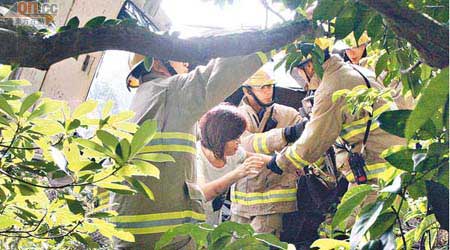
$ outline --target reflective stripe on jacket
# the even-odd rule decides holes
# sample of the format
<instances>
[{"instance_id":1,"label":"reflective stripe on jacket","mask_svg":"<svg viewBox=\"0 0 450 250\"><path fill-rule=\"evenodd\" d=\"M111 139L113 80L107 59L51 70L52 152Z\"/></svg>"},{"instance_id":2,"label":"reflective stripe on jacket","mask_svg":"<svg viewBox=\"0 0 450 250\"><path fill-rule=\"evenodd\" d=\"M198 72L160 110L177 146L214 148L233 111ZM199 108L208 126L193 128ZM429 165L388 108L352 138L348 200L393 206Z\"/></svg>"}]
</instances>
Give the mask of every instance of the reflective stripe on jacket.
<instances>
[{"instance_id":1,"label":"reflective stripe on jacket","mask_svg":"<svg viewBox=\"0 0 450 250\"><path fill-rule=\"evenodd\" d=\"M271 172L269 169L264 168L257 176L252 176L241 179L231 188L232 213L244 217L277 213L285 213L297 210L296 203L296 181L297 177L296 173L291 172L287 172L280 176ZM267 109L261 121L258 121L257 115L253 108L247 104L245 98L240 108L246 116L247 124L247 131L241 136L242 145L247 151L256 153L271 154L284 148L287 144L283 134L284 127L291 126L302 120L299 114L295 109L283 105L275 104ZM278 122L276 128L263 133L264 128L269 118L271 112L273 118Z\"/></svg>"}]
</instances>

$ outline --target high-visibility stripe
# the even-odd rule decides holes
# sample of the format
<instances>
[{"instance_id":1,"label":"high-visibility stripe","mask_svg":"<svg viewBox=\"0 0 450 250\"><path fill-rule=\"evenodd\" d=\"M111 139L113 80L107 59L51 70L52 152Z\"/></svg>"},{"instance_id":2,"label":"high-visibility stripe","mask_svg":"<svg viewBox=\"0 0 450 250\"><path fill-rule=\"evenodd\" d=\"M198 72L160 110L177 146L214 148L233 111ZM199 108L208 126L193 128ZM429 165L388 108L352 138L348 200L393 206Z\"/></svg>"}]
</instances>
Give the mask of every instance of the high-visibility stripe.
<instances>
[{"instance_id":1,"label":"high-visibility stripe","mask_svg":"<svg viewBox=\"0 0 450 250\"><path fill-rule=\"evenodd\" d=\"M257 205L273 203L279 202L283 202L296 201L297 188L293 188L293 189L271 190L267 192L258 192L246 193L238 191L232 190L230 196L232 202L243 205Z\"/></svg>"},{"instance_id":2,"label":"high-visibility stripe","mask_svg":"<svg viewBox=\"0 0 450 250\"><path fill-rule=\"evenodd\" d=\"M195 147L195 142L190 141L182 139L165 138L161 138L159 139L152 139L148 145L181 145Z\"/></svg>"},{"instance_id":3,"label":"high-visibility stripe","mask_svg":"<svg viewBox=\"0 0 450 250\"><path fill-rule=\"evenodd\" d=\"M189 133L175 132L159 132L154 135L153 139L159 139L163 138L172 139L181 139L194 142L194 143L196 142L196 138L195 135Z\"/></svg>"},{"instance_id":4,"label":"high-visibility stripe","mask_svg":"<svg viewBox=\"0 0 450 250\"><path fill-rule=\"evenodd\" d=\"M146 146L139 152L141 153L145 153L164 152L179 152L190 153L195 155L196 153L196 148L194 147L182 145L177 145L173 144L175 145L154 145Z\"/></svg>"},{"instance_id":5,"label":"high-visibility stripe","mask_svg":"<svg viewBox=\"0 0 450 250\"><path fill-rule=\"evenodd\" d=\"M325 159L324 157L320 157L317 161L312 164L317 167L323 166L322 165Z\"/></svg>"},{"instance_id":6,"label":"high-visibility stripe","mask_svg":"<svg viewBox=\"0 0 450 250\"><path fill-rule=\"evenodd\" d=\"M261 152L258 142L259 138L257 134L256 134L253 141L253 148L255 152L255 153L259 153Z\"/></svg>"},{"instance_id":7,"label":"high-visibility stripe","mask_svg":"<svg viewBox=\"0 0 450 250\"><path fill-rule=\"evenodd\" d=\"M256 153L270 154L270 151L268 150L267 143L267 137L263 134L255 134L255 137L253 143L253 148Z\"/></svg>"},{"instance_id":8,"label":"high-visibility stripe","mask_svg":"<svg viewBox=\"0 0 450 250\"><path fill-rule=\"evenodd\" d=\"M263 134L261 135L262 139L261 143L263 151L266 154L270 154L270 152L267 146L267 136Z\"/></svg>"},{"instance_id":9,"label":"high-visibility stripe","mask_svg":"<svg viewBox=\"0 0 450 250\"><path fill-rule=\"evenodd\" d=\"M303 169L304 166L303 166L296 161L293 157L291 152L292 150L290 146L286 151L285 155L288 160L297 168L299 169Z\"/></svg>"},{"instance_id":10,"label":"high-visibility stripe","mask_svg":"<svg viewBox=\"0 0 450 250\"><path fill-rule=\"evenodd\" d=\"M348 140L353 137L357 135L365 133L366 129L366 124L360 124L362 125L357 125L350 128L345 129L341 131L340 135L342 139ZM378 122L375 122L371 125L370 130L371 131L372 131L380 127Z\"/></svg>"},{"instance_id":11,"label":"high-visibility stripe","mask_svg":"<svg viewBox=\"0 0 450 250\"><path fill-rule=\"evenodd\" d=\"M108 219L116 225L116 227L134 234L144 234L161 233L166 231L171 228L181 225L185 223L194 223L206 220L206 216L202 214L192 211L187 210L185 211L173 212L152 214L134 215L125 215L113 217Z\"/></svg>"},{"instance_id":12,"label":"high-visibility stripe","mask_svg":"<svg viewBox=\"0 0 450 250\"><path fill-rule=\"evenodd\" d=\"M378 175L382 173L387 169L388 165L387 163L376 163L378 164L367 165L365 168L366 173L368 180L378 178ZM353 182L355 181L353 173L350 172L347 176L346 174L346 178L349 182Z\"/></svg>"},{"instance_id":13,"label":"high-visibility stripe","mask_svg":"<svg viewBox=\"0 0 450 250\"><path fill-rule=\"evenodd\" d=\"M304 165L305 166L312 164L307 161L303 159L299 156L295 150L295 145L293 145L287 148L286 154L285 154L289 161L299 169L303 169Z\"/></svg>"},{"instance_id":14,"label":"high-visibility stripe","mask_svg":"<svg viewBox=\"0 0 450 250\"><path fill-rule=\"evenodd\" d=\"M374 111L373 115L373 119L375 119L384 112L390 109L391 105L391 103L386 103ZM364 124L366 124L370 117L368 116L367 116L363 118L344 125L343 124L343 129L346 129L353 126Z\"/></svg>"},{"instance_id":15,"label":"high-visibility stripe","mask_svg":"<svg viewBox=\"0 0 450 250\"><path fill-rule=\"evenodd\" d=\"M159 132L154 135L152 140L149 145L145 146L140 152L141 153L167 152L182 152L187 153L196 154L196 148L195 144L196 142L196 138L193 134L178 132Z\"/></svg>"}]
</instances>

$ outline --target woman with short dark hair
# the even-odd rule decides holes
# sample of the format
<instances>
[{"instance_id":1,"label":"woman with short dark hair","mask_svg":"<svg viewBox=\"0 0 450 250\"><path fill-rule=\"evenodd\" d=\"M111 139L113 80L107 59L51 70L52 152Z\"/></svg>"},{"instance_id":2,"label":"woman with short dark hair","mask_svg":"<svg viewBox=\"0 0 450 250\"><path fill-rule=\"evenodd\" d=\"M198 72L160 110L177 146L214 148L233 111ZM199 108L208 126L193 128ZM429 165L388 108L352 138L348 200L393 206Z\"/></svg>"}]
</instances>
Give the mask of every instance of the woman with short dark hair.
<instances>
[{"instance_id":1,"label":"woman with short dark hair","mask_svg":"<svg viewBox=\"0 0 450 250\"><path fill-rule=\"evenodd\" d=\"M197 144L197 163L196 170L198 183L205 197L204 206L207 217L207 222L213 225L220 224L220 208L226 192L230 186L238 180L252 174L258 174L260 170L270 159L269 157L246 152L240 145L240 137L246 129L246 121L244 117L237 108L231 105L222 104L205 113L200 120L199 124L201 136L201 140Z\"/></svg>"}]
</instances>

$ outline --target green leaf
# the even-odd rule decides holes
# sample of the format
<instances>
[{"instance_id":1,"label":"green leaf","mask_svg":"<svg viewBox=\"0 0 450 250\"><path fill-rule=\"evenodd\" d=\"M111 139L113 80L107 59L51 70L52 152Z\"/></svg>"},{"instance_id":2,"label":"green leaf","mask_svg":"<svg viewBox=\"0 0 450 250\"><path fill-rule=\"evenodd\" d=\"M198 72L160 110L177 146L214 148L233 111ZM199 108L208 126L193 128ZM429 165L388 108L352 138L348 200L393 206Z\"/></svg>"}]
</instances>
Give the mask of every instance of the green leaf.
<instances>
[{"instance_id":1,"label":"green leaf","mask_svg":"<svg viewBox=\"0 0 450 250\"><path fill-rule=\"evenodd\" d=\"M186 223L182 225L171 229L170 229L163 234L159 240L155 245L155 250L165 249L164 247L171 243L175 237L187 236L191 236L194 240L196 244L199 249L202 247L206 246L207 240L207 235L209 231L200 227L197 225L190 223Z\"/></svg>"},{"instance_id":2,"label":"green leaf","mask_svg":"<svg viewBox=\"0 0 450 250\"><path fill-rule=\"evenodd\" d=\"M384 30L383 21L383 17L382 19L381 15L375 15L369 22L367 25L367 32L369 37L371 37L372 41L373 42L378 40L382 37Z\"/></svg>"},{"instance_id":3,"label":"green leaf","mask_svg":"<svg viewBox=\"0 0 450 250\"><path fill-rule=\"evenodd\" d=\"M437 221L434 214L429 214L431 215L427 215L420 223L415 233L414 238L415 241L419 241L422 237L424 233L430 229L432 227L437 225Z\"/></svg>"},{"instance_id":4,"label":"green leaf","mask_svg":"<svg viewBox=\"0 0 450 250\"><path fill-rule=\"evenodd\" d=\"M175 162L175 160L172 156L168 154L158 153L150 153L146 154L140 154L135 157L138 159L153 162Z\"/></svg>"},{"instance_id":5,"label":"green leaf","mask_svg":"<svg viewBox=\"0 0 450 250\"><path fill-rule=\"evenodd\" d=\"M116 183L103 182L99 182L95 184L97 185L95 186L101 187L115 193L122 194L135 194L136 192L135 190L125 185L120 184Z\"/></svg>"},{"instance_id":6,"label":"green leaf","mask_svg":"<svg viewBox=\"0 0 450 250\"><path fill-rule=\"evenodd\" d=\"M138 180L133 178L127 177L125 177L126 180L131 184L132 184L135 189L139 192L145 195L151 200L155 200L154 194L153 193L147 185L141 181Z\"/></svg>"},{"instance_id":7,"label":"green leaf","mask_svg":"<svg viewBox=\"0 0 450 250\"><path fill-rule=\"evenodd\" d=\"M72 115L72 119L75 119L80 118L89 113L93 111L94 111L97 106L97 102L93 100L89 100L85 102L84 102L78 106L75 110Z\"/></svg>"},{"instance_id":8,"label":"green leaf","mask_svg":"<svg viewBox=\"0 0 450 250\"><path fill-rule=\"evenodd\" d=\"M385 54L381 55L376 64L375 68L375 72L377 77L385 70L387 66L387 62L389 58L389 54L387 53L383 53Z\"/></svg>"},{"instance_id":9,"label":"green leaf","mask_svg":"<svg viewBox=\"0 0 450 250\"><path fill-rule=\"evenodd\" d=\"M100 248L100 247L97 242L96 242L88 235L83 234L75 232L70 235L73 237L75 237L75 239L83 244L89 249L95 249Z\"/></svg>"},{"instance_id":10,"label":"green leaf","mask_svg":"<svg viewBox=\"0 0 450 250\"><path fill-rule=\"evenodd\" d=\"M371 239L377 239L389 229L391 228L394 223L395 223L396 217L395 213L391 212L387 212L383 213L379 216L377 221L369 230Z\"/></svg>"},{"instance_id":11,"label":"green leaf","mask_svg":"<svg viewBox=\"0 0 450 250\"><path fill-rule=\"evenodd\" d=\"M99 211L101 212L96 212L89 215L88 217L93 218L108 218L112 217L117 216L117 212L113 211Z\"/></svg>"},{"instance_id":12,"label":"green leaf","mask_svg":"<svg viewBox=\"0 0 450 250\"><path fill-rule=\"evenodd\" d=\"M312 249L331 250L337 249L342 250L350 250L350 245L347 241L331 239L319 239L315 241L314 242L310 247Z\"/></svg>"},{"instance_id":13,"label":"green leaf","mask_svg":"<svg viewBox=\"0 0 450 250\"><path fill-rule=\"evenodd\" d=\"M385 157L386 160L392 165L396 168L410 172L414 171L414 163L412 158L413 154L415 151L411 149L405 148L401 150L400 150Z\"/></svg>"},{"instance_id":14,"label":"green leaf","mask_svg":"<svg viewBox=\"0 0 450 250\"><path fill-rule=\"evenodd\" d=\"M79 126L80 128L81 123L80 120L76 119L73 120L69 123L67 127L67 131L69 131L77 129Z\"/></svg>"},{"instance_id":15,"label":"green leaf","mask_svg":"<svg viewBox=\"0 0 450 250\"><path fill-rule=\"evenodd\" d=\"M379 116L378 121L380 125L380 128L391 134L396 135L400 137L405 137L404 132L406 126L406 122L408 118L411 113L411 110L396 110L394 111L388 111L384 112Z\"/></svg>"},{"instance_id":16,"label":"green leaf","mask_svg":"<svg viewBox=\"0 0 450 250\"><path fill-rule=\"evenodd\" d=\"M104 104L104 106L102 110L102 118L106 118L110 113L112 109L114 104L113 101L109 100Z\"/></svg>"},{"instance_id":17,"label":"green leaf","mask_svg":"<svg viewBox=\"0 0 450 250\"><path fill-rule=\"evenodd\" d=\"M240 224L235 222L229 221L227 221L220 224L219 225L211 234L211 241L214 242L225 235L232 235L234 232L238 237L243 238L252 236L254 232L253 228L248 224Z\"/></svg>"},{"instance_id":18,"label":"green leaf","mask_svg":"<svg viewBox=\"0 0 450 250\"><path fill-rule=\"evenodd\" d=\"M394 180L392 184L384 188L379 192L385 192L397 194L401 191L401 186L402 182L401 175L398 175Z\"/></svg>"},{"instance_id":19,"label":"green leaf","mask_svg":"<svg viewBox=\"0 0 450 250\"><path fill-rule=\"evenodd\" d=\"M19 116L21 116L38 101L42 94L42 92L35 92L26 97L23 101L19 112Z\"/></svg>"},{"instance_id":20,"label":"green leaf","mask_svg":"<svg viewBox=\"0 0 450 250\"><path fill-rule=\"evenodd\" d=\"M150 72L153 65L154 61L153 57L147 57L149 56L145 57L144 62L144 66L146 71L149 72Z\"/></svg>"},{"instance_id":21,"label":"green leaf","mask_svg":"<svg viewBox=\"0 0 450 250\"><path fill-rule=\"evenodd\" d=\"M69 208L70 211L74 214L80 214L84 215L85 214L85 210L84 209L81 201L77 200L73 197L71 197L65 196L65 199Z\"/></svg>"},{"instance_id":22,"label":"green leaf","mask_svg":"<svg viewBox=\"0 0 450 250\"><path fill-rule=\"evenodd\" d=\"M366 196L372 191L372 187L368 185L364 184L363 185L359 185L351 188L346 192L341 201L333 218L332 224L332 228L336 228L341 222L348 218L356 207L359 206Z\"/></svg>"},{"instance_id":23,"label":"green leaf","mask_svg":"<svg viewBox=\"0 0 450 250\"><path fill-rule=\"evenodd\" d=\"M15 87L27 86L31 86L32 85L29 81L25 80L10 80L6 81L1 81L0 84L0 88Z\"/></svg>"},{"instance_id":24,"label":"green leaf","mask_svg":"<svg viewBox=\"0 0 450 250\"><path fill-rule=\"evenodd\" d=\"M377 219L381 212L383 208L384 202L376 202L370 210L360 216L360 217L355 223L351 231L350 239L350 243L351 249L356 249L360 242L363 237L369 229Z\"/></svg>"},{"instance_id":25,"label":"green leaf","mask_svg":"<svg viewBox=\"0 0 450 250\"><path fill-rule=\"evenodd\" d=\"M61 107L61 102L55 101L46 101L42 103L30 114L30 115L27 120L30 121L38 117L55 112L59 111Z\"/></svg>"},{"instance_id":26,"label":"green leaf","mask_svg":"<svg viewBox=\"0 0 450 250\"><path fill-rule=\"evenodd\" d=\"M103 130L98 130L96 133L97 137L101 140L102 144L112 152L116 152L115 151L116 148L119 143L118 139L115 136L108 132Z\"/></svg>"},{"instance_id":27,"label":"green leaf","mask_svg":"<svg viewBox=\"0 0 450 250\"><path fill-rule=\"evenodd\" d=\"M108 25L113 26L117 25L122 21L118 19L110 19L106 20L103 24L104 25Z\"/></svg>"},{"instance_id":28,"label":"green leaf","mask_svg":"<svg viewBox=\"0 0 450 250\"><path fill-rule=\"evenodd\" d=\"M106 17L104 16L99 16L95 17L89 20L84 26L84 27L89 28L94 28L98 27L103 24L106 19Z\"/></svg>"},{"instance_id":29,"label":"green leaf","mask_svg":"<svg viewBox=\"0 0 450 250\"><path fill-rule=\"evenodd\" d=\"M76 142L80 145L86 148L88 148L100 153L104 154L113 158L117 157L116 156L102 146L90 140L84 139L78 138L80 139L76 139Z\"/></svg>"},{"instance_id":30,"label":"green leaf","mask_svg":"<svg viewBox=\"0 0 450 250\"><path fill-rule=\"evenodd\" d=\"M344 6L341 1L331 0L322 0L315 9L313 15L313 19L316 20L331 20L335 17L337 16L343 6Z\"/></svg>"},{"instance_id":31,"label":"green leaf","mask_svg":"<svg viewBox=\"0 0 450 250\"><path fill-rule=\"evenodd\" d=\"M269 250L269 248L264 246L261 242L256 239L252 237L247 237L249 238L242 238L235 240L230 244L225 247L224 250L233 250L250 249L254 249Z\"/></svg>"},{"instance_id":32,"label":"green leaf","mask_svg":"<svg viewBox=\"0 0 450 250\"><path fill-rule=\"evenodd\" d=\"M132 163L135 165L139 172L140 173L135 175L139 175L150 176L157 178L158 180L160 175L160 170L154 165L146 161L134 160Z\"/></svg>"},{"instance_id":33,"label":"green leaf","mask_svg":"<svg viewBox=\"0 0 450 250\"><path fill-rule=\"evenodd\" d=\"M133 234L132 233L116 229L114 234L113 236L124 241L130 242L134 242L135 240L135 238Z\"/></svg>"},{"instance_id":34,"label":"green leaf","mask_svg":"<svg viewBox=\"0 0 450 250\"><path fill-rule=\"evenodd\" d=\"M336 39L342 39L352 32L353 28L353 18L347 17L338 17L336 18L335 29L335 35Z\"/></svg>"},{"instance_id":35,"label":"green leaf","mask_svg":"<svg viewBox=\"0 0 450 250\"><path fill-rule=\"evenodd\" d=\"M435 111L444 106L449 94L448 81L449 76L447 67L440 72L437 76L432 79L427 87L422 91L422 95L419 100L415 108L407 121L405 133L407 138L410 139L418 129L422 127L425 123L429 119L434 115Z\"/></svg>"},{"instance_id":36,"label":"green leaf","mask_svg":"<svg viewBox=\"0 0 450 250\"><path fill-rule=\"evenodd\" d=\"M79 20L77 16L73 17L68 21L68 22L66 26L70 29L77 29L79 26L80 21Z\"/></svg>"},{"instance_id":37,"label":"green leaf","mask_svg":"<svg viewBox=\"0 0 450 250\"><path fill-rule=\"evenodd\" d=\"M15 118L16 116L12 108L3 96L0 96L0 108L4 113L9 115L10 117Z\"/></svg>"},{"instance_id":38,"label":"green leaf","mask_svg":"<svg viewBox=\"0 0 450 250\"><path fill-rule=\"evenodd\" d=\"M2 81L8 78L11 72L12 72L11 67L10 65L0 65L0 81Z\"/></svg>"},{"instance_id":39,"label":"green leaf","mask_svg":"<svg viewBox=\"0 0 450 250\"><path fill-rule=\"evenodd\" d=\"M275 235L267 233L263 234L259 234L255 235L255 238L263 242L272 247L275 247L279 249L288 249L288 243L280 241Z\"/></svg>"},{"instance_id":40,"label":"green leaf","mask_svg":"<svg viewBox=\"0 0 450 250\"><path fill-rule=\"evenodd\" d=\"M13 226L18 226L18 227L22 226L22 223L16 220L15 219L5 215L0 215L0 230L7 229Z\"/></svg>"},{"instance_id":41,"label":"green leaf","mask_svg":"<svg viewBox=\"0 0 450 250\"><path fill-rule=\"evenodd\" d=\"M123 161L127 161L129 157L131 148L130 144L127 139L122 139L118 145L116 147L115 152Z\"/></svg>"},{"instance_id":42,"label":"green leaf","mask_svg":"<svg viewBox=\"0 0 450 250\"><path fill-rule=\"evenodd\" d=\"M156 121L152 120L146 120L139 128L134 135L131 142L131 155L134 155L141 150L142 147L149 143L155 134L157 129Z\"/></svg>"},{"instance_id":43,"label":"green leaf","mask_svg":"<svg viewBox=\"0 0 450 250\"><path fill-rule=\"evenodd\" d=\"M36 124L32 127L32 131L40 133L47 136L53 136L58 134L65 133L65 128L59 122L55 120L43 119L37 119L33 122Z\"/></svg>"}]
</instances>

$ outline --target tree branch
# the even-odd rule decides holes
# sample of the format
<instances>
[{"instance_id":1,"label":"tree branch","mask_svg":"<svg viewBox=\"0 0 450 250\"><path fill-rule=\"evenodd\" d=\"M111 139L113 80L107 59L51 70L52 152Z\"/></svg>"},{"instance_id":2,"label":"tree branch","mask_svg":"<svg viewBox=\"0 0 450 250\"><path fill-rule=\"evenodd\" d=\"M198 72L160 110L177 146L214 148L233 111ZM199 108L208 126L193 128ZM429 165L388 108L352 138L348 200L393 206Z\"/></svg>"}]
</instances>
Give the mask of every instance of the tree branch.
<instances>
[{"instance_id":1,"label":"tree branch","mask_svg":"<svg viewBox=\"0 0 450 250\"><path fill-rule=\"evenodd\" d=\"M7 64L17 63L24 67L32 67L46 70L53 64L59 61L82 54L106 50L121 50L133 52L158 58L195 63L205 63L213 58L243 55L261 51L266 52L292 42L301 35L309 35L313 34L312 24L308 21L303 20L290 22L278 27L268 30L237 33L225 35L183 39L157 34L141 27L130 25L117 25L113 26L105 25L94 28L81 28L58 33L49 37L44 37L38 34L25 34L4 29L0 29L0 64Z\"/></svg>"},{"instance_id":2,"label":"tree branch","mask_svg":"<svg viewBox=\"0 0 450 250\"><path fill-rule=\"evenodd\" d=\"M385 16L389 23L389 25L396 34L411 43L418 51L420 55L430 66L434 67L443 68L448 67L449 49L448 39L449 35L448 27L420 13L406 7L401 6L398 1L386 0L361 0L361 2L374 9Z\"/></svg>"}]
</instances>

